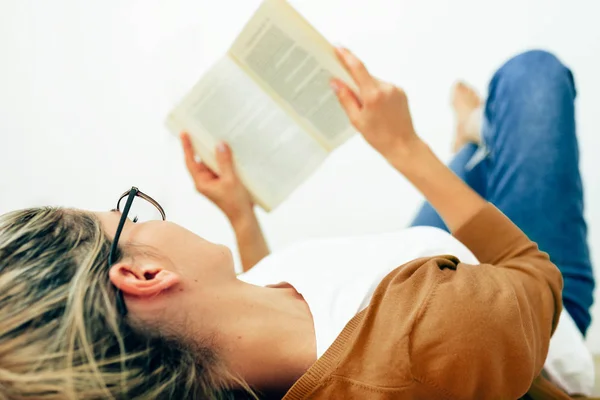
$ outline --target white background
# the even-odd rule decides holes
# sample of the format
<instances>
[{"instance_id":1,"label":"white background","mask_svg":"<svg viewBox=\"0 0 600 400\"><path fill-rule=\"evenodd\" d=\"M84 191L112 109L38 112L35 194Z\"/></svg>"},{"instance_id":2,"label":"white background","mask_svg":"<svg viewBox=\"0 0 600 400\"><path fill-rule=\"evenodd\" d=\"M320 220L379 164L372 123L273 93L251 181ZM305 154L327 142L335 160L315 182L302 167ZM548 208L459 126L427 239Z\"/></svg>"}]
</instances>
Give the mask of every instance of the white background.
<instances>
[{"instance_id":1,"label":"white background","mask_svg":"<svg viewBox=\"0 0 600 400\"><path fill-rule=\"evenodd\" d=\"M169 110L211 64L223 54L260 0L158 0L102 1L60 0L49 1L0 0L0 213L27 206L51 204L101 210L112 208L118 195L135 184L163 203L169 217L211 240L234 246L234 237L221 213L194 192L184 169L177 141L164 129L164 118ZM333 42L348 46L364 59L372 72L407 89L417 129L443 159L449 159L453 119L449 105L449 88L458 77L470 81L483 93L494 70L508 57L527 48L549 48L574 70L578 88L578 119L591 247L596 265L600 265L600 118L600 29L598 25L600 2L593 0L450 0L373 0L358 2L343 0L293 0L293 4ZM408 183L390 168L357 136L337 151L320 171L273 214L260 216L273 250L302 238L387 231L405 227L421 200ZM600 306L595 307L595 325L588 335L589 347L600 353Z\"/></svg>"}]
</instances>

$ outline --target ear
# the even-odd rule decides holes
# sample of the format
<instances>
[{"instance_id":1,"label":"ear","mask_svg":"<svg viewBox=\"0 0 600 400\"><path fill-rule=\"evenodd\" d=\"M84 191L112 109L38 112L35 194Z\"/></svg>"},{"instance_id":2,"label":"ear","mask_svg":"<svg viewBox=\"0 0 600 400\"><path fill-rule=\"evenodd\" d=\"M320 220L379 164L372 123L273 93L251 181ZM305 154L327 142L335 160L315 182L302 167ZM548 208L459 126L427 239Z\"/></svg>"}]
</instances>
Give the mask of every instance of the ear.
<instances>
[{"instance_id":1,"label":"ear","mask_svg":"<svg viewBox=\"0 0 600 400\"><path fill-rule=\"evenodd\" d=\"M158 264L146 263L138 264L134 265L126 262L122 262L113 265L110 269L109 274L109 278L114 285L125 294L138 297L149 297L158 295L159 293L172 287L180 282L180 276L174 272L168 270Z\"/></svg>"}]
</instances>

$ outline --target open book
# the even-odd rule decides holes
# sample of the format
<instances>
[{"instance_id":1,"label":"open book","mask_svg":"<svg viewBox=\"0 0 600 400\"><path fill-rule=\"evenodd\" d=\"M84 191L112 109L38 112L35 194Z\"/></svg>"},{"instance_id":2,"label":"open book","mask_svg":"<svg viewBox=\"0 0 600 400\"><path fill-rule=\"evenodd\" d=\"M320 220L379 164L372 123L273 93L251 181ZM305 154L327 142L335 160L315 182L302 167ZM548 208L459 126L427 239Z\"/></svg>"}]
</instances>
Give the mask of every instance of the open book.
<instances>
[{"instance_id":1,"label":"open book","mask_svg":"<svg viewBox=\"0 0 600 400\"><path fill-rule=\"evenodd\" d=\"M210 169L218 173L214 150L219 141L225 141L232 147L238 174L258 205L268 211L276 207L320 165L331 151L349 138L354 132L329 83L333 76L340 78L353 87L352 80L336 57L333 46L284 0L265 0L237 38L227 54L212 67L169 115L166 126L175 134L189 132L196 153Z\"/></svg>"}]
</instances>

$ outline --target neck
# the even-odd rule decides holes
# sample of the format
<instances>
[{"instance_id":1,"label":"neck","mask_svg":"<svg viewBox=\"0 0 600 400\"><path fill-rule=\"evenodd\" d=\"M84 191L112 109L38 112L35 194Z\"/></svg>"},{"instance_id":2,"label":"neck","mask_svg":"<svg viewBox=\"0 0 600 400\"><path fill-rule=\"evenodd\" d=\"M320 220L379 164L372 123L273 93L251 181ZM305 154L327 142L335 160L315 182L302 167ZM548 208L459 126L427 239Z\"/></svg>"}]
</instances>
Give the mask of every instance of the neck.
<instances>
[{"instance_id":1,"label":"neck","mask_svg":"<svg viewBox=\"0 0 600 400\"><path fill-rule=\"evenodd\" d=\"M250 386L262 391L286 391L316 361L316 341L312 316L305 300L290 286L269 288L256 286L239 281L231 287L235 300L230 313L219 315L217 340L226 360L235 373L239 374Z\"/></svg>"}]
</instances>

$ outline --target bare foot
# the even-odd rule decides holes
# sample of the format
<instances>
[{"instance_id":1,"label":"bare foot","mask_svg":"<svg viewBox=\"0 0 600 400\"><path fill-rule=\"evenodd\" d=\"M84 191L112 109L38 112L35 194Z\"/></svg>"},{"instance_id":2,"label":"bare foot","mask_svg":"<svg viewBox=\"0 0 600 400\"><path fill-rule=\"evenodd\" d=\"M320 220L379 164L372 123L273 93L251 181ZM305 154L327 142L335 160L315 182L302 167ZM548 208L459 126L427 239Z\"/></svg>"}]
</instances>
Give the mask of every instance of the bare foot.
<instances>
[{"instance_id":1,"label":"bare foot","mask_svg":"<svg viewBox=\"0 0 600 400\"><path fill-rule=\"evenodd\" d=\"M481 99L475 91L475 90L463 82L459 81L453 88L452 99L452 106L455 113L456 121L456 130L453 148L455 153L467 143L472 142L479 143L480 137L479 127L471 127L469 123L473 113L482 103Z\"/></svg>"}]
</instances>

